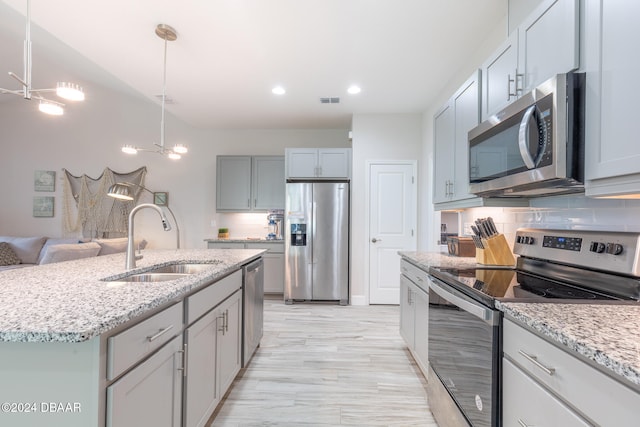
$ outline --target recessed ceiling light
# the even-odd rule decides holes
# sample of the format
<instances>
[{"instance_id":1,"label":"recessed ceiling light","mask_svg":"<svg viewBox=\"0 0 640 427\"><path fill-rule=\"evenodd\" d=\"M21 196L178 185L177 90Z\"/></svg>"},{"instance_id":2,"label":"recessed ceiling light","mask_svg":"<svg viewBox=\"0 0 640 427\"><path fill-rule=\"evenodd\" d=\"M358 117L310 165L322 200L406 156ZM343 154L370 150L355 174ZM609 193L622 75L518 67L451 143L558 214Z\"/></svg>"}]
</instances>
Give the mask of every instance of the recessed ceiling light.
<instances>
[{"instance_id":1,"label":"recessed ceiling light","mask_svg":"<svg viewBox=\"0 0 640 427\"><path fill-rule=\"evenodd\" d=\"M356 85L351 85L347 90L348 93L351 94L357 94L361 92L361 88L360 87Z\"/></svg>"},{"instance_id":2,"label":"recessed ceiling light","mask_svg":"<svg viewBox=\"0 0 640 427\"><path fill-rule=\"evenodd\" d=\"M276 86L272 89L272 93L276 95L282 95L286 93L286 90L281 86Z\"/></svg>"}]
</instances>

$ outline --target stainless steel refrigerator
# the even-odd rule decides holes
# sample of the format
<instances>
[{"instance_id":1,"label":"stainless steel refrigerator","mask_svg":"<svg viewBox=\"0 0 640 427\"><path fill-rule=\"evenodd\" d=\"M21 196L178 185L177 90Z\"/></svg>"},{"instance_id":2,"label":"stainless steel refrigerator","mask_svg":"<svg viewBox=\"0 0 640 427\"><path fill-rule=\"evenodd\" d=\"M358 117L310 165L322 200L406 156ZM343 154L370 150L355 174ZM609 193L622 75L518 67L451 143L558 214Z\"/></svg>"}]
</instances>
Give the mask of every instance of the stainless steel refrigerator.
<instances>
[{"instance_id":1,"label":"stainless steel refrigerator","mask_svg":"<svg viewBox=\"0 0 640 427\"><path fill-rule=\"evenodd\" d=\"M297 301L337 301L342 305L348 305L349 298L349 182L314 182L287 182L286 188L285 231L285 281L284 298L287 305Z\"/></svg>"}]
</instances>

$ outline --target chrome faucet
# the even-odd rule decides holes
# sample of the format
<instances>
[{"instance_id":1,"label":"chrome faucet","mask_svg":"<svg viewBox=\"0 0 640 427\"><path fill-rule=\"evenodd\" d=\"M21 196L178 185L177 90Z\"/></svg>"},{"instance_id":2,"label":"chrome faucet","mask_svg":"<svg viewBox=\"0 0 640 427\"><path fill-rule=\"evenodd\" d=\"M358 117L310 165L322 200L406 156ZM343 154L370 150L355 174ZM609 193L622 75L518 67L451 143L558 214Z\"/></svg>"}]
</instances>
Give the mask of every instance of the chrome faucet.
<instances>
[{"instance_id":1,"label":"chrome faucet","mask_svg":"<svg viewBox=\"0 0 640 427\"><path fill-rule=\"evenodd\" d=\"M144 208L150 208L156 210L160 215L164 231L171 231L171 226L161 208L154 204L145 203L135 206L130 212L129 216L128 231L128 237L126 257L126 269L129 270L136 267L136 259L142 258L142 256L136 257L134 246L134 215L140 210Z\"/></svg>"}]
</instances>

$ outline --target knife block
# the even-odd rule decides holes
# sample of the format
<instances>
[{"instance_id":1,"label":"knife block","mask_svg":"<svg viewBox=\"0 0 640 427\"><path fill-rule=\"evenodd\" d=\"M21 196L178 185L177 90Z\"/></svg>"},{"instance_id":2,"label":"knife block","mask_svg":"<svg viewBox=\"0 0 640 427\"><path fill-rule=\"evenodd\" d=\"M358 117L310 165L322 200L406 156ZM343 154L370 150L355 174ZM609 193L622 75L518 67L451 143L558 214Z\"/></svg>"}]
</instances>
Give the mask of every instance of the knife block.
<instances>
[{"instance_id":1,"label":"knife block","mask_svg":"<svg viewBox=\"0 0 640 427\"><path fill-rule=\"evenodd\" d=\"M499 234L488 238L483 238L482 243L485 249L476 249L476 262L480 264L490 265L511 266L515 265L515 259L503 234Z\"/></svg>"}]
</instances>

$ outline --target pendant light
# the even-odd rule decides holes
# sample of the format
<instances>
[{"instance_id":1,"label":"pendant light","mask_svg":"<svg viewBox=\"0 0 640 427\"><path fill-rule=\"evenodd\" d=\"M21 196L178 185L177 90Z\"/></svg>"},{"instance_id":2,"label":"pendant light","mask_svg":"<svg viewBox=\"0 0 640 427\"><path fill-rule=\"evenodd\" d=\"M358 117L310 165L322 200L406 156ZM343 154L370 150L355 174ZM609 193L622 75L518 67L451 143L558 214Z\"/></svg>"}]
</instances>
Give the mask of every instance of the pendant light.
<instances>
[{"instance_id":1,"label":"pendant light","mask_svg":"<svg viewBox=\"0 0 640 427\"><path fill-rule=\"evenodd\" d=\"M30 0L27 0L26 25L26 38L24 42L24 74L22 78L12 72L7 73L21 84L22 89L14 90L0 88L0 94L9 94L21 96L25 99L29 100L34 99L39 100L39 110L44 113L52 115L63 115L65 104L45 98L40 94L50 92L54 92L61 98L72 101L83 101L85 97L82 87L76 84L67 82L58 82L56 88L46 89L33 89L31 80L32 74L32 48L30 30L31 15L30 10Z\"/></svg>"},{"instance_id":2,"label":"pendant light","mask_svg":"<svg viewBox=\"0 0 640 427\"><path fill-rule=\"evenodd\" d=\"M166 156L171 159L176 160L181 158L181 155L188 152L187 146L181 144L177 144L171 149L165 148L165 114L166 92L166 74L167 42L177 40L177 33L171 26L164 24L159 24L155 30L155 34L164 40L164 52L163 75L162 104L160 138L160 143L153 143L158 148L150 149L141 148L131 145L124 145L120 150L127 154L136 154L140 151L153 152Z\"/></svg>"}]
</instances>

